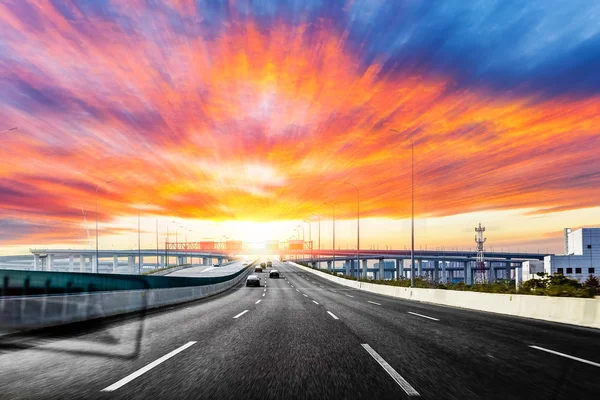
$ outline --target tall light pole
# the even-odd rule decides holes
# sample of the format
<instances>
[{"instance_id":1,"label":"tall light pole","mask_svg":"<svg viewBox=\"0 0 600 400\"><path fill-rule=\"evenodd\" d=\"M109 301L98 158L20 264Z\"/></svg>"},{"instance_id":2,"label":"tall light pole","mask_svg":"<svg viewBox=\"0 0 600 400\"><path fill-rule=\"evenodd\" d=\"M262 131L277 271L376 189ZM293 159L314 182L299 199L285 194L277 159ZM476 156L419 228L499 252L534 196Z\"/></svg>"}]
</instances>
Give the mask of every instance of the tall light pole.
<instances>
[{"instance_id":1,"label":"tall light pole","mask_svg":"<svg viewBox=\"0 0 600 400\"><path fill-rule=\"evenodd\" d=\"M178 230L184 227L182 226L178 226L180 227L176 228L176 251L179 251L178 246ZM178 256L176 256L176 265L180 265L178 263Z\"/></svg>"},{"instance_id":2,"label":"tall light pole","mask_svg":"<svg viewBox=\"0 0 600 400\"><path fill-rule=\"evenodd\" d=\"M332 204L327 202L323 203L332 207L332 213L333 219L332 217L333 233L333 255L332 270L335 271L335 206Z\"/></svg>"},{"instance_id":3,"label":"tall light pole","mask_svg":"<svg viewBox=\"0 0 600 400\"><path fill-rule=\"evenodd\" d=\"M360 263L359 255L360 247L360 194L358 186L357 186L347 181L343 183L349 185L356 189L357 195L357 270L356 268L357 274L357 281L359 277ZM363 270L363 278L367 278L367 270L365 267Z\"/></svg>"},{"instance_id":4,"label":"tall light pole","mask_svg":"<svg viewBox=\"0 0 600 400\"><path fill-rule=\"evenodd\" d=\"M414 195L415 191L414 176L414 141L410 139L411 143L411 196L412 200L411 209L412 210L411 215L411 287L414 287L414 273L415 269L414 258ZM395 129L390 129L395 132L402 133Z\"/></svg>"},{"instance_id":5,"label":"tall light pole","mask_svg":"<svg viewBox=\"0 0 600 400\"><path fill-rule=\"evenodd\" d=\"M169 228L170 224L177 223L176 221L172 221L169 223L167 223L167 230L165 242L165 256L166 258L165 263L166 265L164 266L168 267L169 265L168 245L169 237Z\"/></svg>"},{"instance_id":6,"label":"tall light pole","mask_svg":"<svg viewBox=\"0 0 600 400\"><path fill-rule=\"evenodd\" d=\"M304 243L305 240L305 236L304 234L305 230L304 232L304 227L300 225L299 225L296 227L302 229L302 239Z\"/></svg>"},{"instance_id":7,"label":"tall light pole","mask_svg":"<svg viewBox=\"0 0 600 400\"><path fill-rule=\"evenodd\" d=\"M95 190L96 194L96 228L95 232L96 250L96 270L95 272L97 273L99 269L99 260L98 239L98 191L101 186L108 184L112 182L112 180L108 181L106 181L102 183L98 184Z\"/></svg>"},{"instance_id":8,"label":"tall light pole","mask_svg":"<svg viewBox=\"0 0 600 400\"><path fill-rule=\"evenodd\" d=\"M311 234L312 229L311 225L309 221L304 220L303 222L308 224L309 228L309 243L311 244L310 253L311 261L313 257L312 244L312 232Z\"/></svg>"},{"instance_id":9,"label":"tall light pole","mask_svg":"<svg viewBox=\"0 0 600 400\"><path fill-rule=\"evenodd\" d=\"M141 257L141 239L140 220L140 211L138 208L138 274L141 274L141 262L142 264Z\"/></svg>"},{"instance_id":10,"label":"tall light pole","mask_svg":"<svg viewBox=\"0 0 600 400\"><path fill-rule=\"evenodd\" d=\"M318 242L319 258L320 256L321 245L320 236L320 226L321 218L319 215L315 214L311 214L311 216L314 216L318 218Z\"/></svg>"}]
</instances>

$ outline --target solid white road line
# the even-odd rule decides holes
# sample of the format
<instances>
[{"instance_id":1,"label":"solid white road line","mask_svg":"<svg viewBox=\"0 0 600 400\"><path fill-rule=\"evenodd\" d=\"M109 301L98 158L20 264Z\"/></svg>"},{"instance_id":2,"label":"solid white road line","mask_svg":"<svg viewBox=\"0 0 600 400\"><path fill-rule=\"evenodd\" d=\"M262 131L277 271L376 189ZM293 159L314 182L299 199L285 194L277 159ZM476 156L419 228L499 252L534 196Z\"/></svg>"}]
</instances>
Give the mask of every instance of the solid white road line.
<instances>
[{"instance_id":1,"label":"solid white road line","mask_svg":"<svg viewBox=\"0 0 600 400\"><path fill-rule=\"evenodd\" d=\"M233 317L235 319L239 318L240 317L249 311L250 310L244 310L244 311L240 313Z\"/></svg>"},{"instance_id":2,"label":"solid white road line","mask_svg":"<svg viewBox=\"0 0 600 400\"><path fill-rule=\"evenodd\" d=\"M376 302L370 301L366 301L369 303L374 304L380 306L381 306L381 304Z\"/></svg>"},{"instance_id":3,"label":"solid white road line","mask_svg":"<svg viewBox=\"0 0 600 400\"><path fill-rule=\"evenodd\" d=\"M407 312L410 314L421 317L429 319L436 321L439 321L439 319L431 317L416 313L412 312Z\"/></svg>"},{"instance_id":4,"label":"solid white road line","mask_svg":"<svg viewBox=\"0 0 600 400\"><path fill-rule=\"evenodd\" d=\"M338 317L331 312L329 311L326 312L333 318L337 320L339 319Z\"/></svg>"},{"instance_id":5,"label":"solid white road line","mask_svg":"<svg viewBox=\"0 0 600 400\"><path fill-rule=\"evenodd\" d=\"M303 294L304 297L309 297L305 294Z\"/></svg>"},{"instance_id":6,"label":"solid white road line","mask_svg":"<svg viewBox=\"0 0 600 400\"><path fill-rule=\"evenodd\" d=\"M300 290L296 289L297 292L300 292L298 291Z\"/></svg>"},{"instance_id":7,"label":"solid white road line","mask_svg":"<svg viewBox=\"0 0 600 400\"><path fill-rule=\"evenodd\" d=\"M321 288L324 288L324 286L320 285Z\"/></svg>"},{"instance_id":8,"label":"solid white road line","mask_svg":"<svg viewBox=\"0 0 600 400\"><path fill-rule=\"evenodd\" d=\"M399 374L374 350L367 344L361 344L362 347L372 356L397 383L409 396L420 396L420 394Z\"/></svg>"},{"instance_id":9,"label":"solid white road line","mask_svg":"<svg viewBox=\"0 0 600 400\"><path fill-rule=\"evenodd\" d=\"M262 301L260 299L256 301L255 304L258 304Z\"/></svg>"},{"instance_id":10,"label":"solid white road line","mask_svg":"<svg viewBox=\"0 0 600 400\"><path fill-rule=\"evenodd\" d=\"M353 298L354 296L348 294L344 294L348 297L349 297Z\"/></svg>"},{"instance_id":11,"label":"solid white road line","mask_svg":"<svg viewBox=\"0 0 600 400\"><path fill-rule=\"evenodd\" d=\"M266 293L266 288L264 290Z\"/></svg>"},{"instance_id":12,"label":"solid white road line","mask_svg":"<svg viewBox=\"0 0 600 400\"><path fill-rule=\"evenodd\" d=\"M262 297L264 297L266 293L264 293L263 292Z\"/></svg>"},{"instance_id":13,"label":"solid white road line","mask_svg":"<svg viewBox=\"0 0 600 400\"><path fill-rule=\"evenodd\" d=\"M600 363L598 363L587 360L559 352L541 347L533 345L529 345L528 347L550 353L556 355L564 357L570 359L584 363L597 367L600 367Z\"/></svg>"},{"instance_id":14,"label":"solid white road line","mask_svg":"<svg viewBox=\"0 0 600 400\"><path fill-rule=\"evenodd\" d=\"M107 392L115 391L116 390L123 386L157 366L182 351L188 348L196 343L196 341L191 341L158 359L133 373L129 375L115 383L101 390Z\"/></svg>"},{"instance_id":15,"label":"solid white road line","mask_svg":"<svg viewBox=\"0 0 600 400\"><path fill-rule=\"evenodd\" d=\"M313 303L314 303L318 305L319 303L313 300L312 299Z\"/></svg>"}]
</instances>

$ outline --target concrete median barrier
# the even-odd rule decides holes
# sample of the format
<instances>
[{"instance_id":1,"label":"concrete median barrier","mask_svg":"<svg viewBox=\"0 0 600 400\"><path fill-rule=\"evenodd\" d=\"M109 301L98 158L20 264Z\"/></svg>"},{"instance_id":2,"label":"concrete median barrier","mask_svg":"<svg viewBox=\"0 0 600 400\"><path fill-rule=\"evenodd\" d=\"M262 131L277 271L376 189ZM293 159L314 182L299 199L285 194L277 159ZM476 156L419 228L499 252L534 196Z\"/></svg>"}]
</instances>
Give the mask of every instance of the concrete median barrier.
<instances>
[{"instance_id":1,"label":"concrete median barrier","mask_svg":"<svg viewBox=\"0 0 600 400\"><path fill-rule=\"evenodd\" d=\"M485 293L436 289L409 288L354 281L332 275L291 262L289 263L305 271L341 285L358 289L377 294L410 300L455 307L549 321L600 329L600 299L522 295Z\"/></svg>"}]
</instances>

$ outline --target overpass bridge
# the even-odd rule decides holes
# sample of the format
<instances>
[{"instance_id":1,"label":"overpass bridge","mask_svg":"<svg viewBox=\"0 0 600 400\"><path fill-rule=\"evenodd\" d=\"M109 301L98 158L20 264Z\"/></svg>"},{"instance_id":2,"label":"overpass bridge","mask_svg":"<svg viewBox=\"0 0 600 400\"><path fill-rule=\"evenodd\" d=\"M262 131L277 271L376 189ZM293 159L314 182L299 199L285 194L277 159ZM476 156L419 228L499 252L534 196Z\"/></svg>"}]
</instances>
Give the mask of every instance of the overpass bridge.
<instances>
[{"instance_id":1,"label":"overpass bridge","mask_svg":"<svg viewBox=\"0 0 600 400\"><path fill-rule=\"evenodd\" d=\"M410 277L410 250L362 250L357 254L356 250L348 249L314 249L311 242L294 241L290 242L252 242L228 241L224 242L166 242L164 249L120 250L99 250L96 258L96 250L60 249L30 249L33 256L33 270L103 273L136 273L167 266L185 264L210 265L214 262L221 263L244 255L265 256L277 256L282 259L291 259L309 264L313 267L352 276L370 276L377 279L397 279ZM415 275L437 281L451 281L462 280L468 283L472 282L477 252L461 250L443 251L437 250L415 250ZM488 280L503 279L512 279L515 268L521 268L524 261L542 261L547 254L539 253L501 252L485 252L485 258Z\"/></svg>"},{"instance_id":2,"label":"overpass bridge","mask_svg":"<svg viewBox=\"0 0 600 400\"><path fill-rule=\"evenodd\" d=\"M360 250L357 256L356 250L326 250L305 250L293 253L290 257L295 260L307 263L315 268L322 269L326 262L326 268L330 271L356 277L363 276L369 273L376 279L397 279L410 277L411 268L410 264L411 254L410 250ZM419 250L414 252L415 268L415 275L436 281L454 281L461 280L467 283L472 283L475 269L476 251L461 251ZM498 279L513 279L514 269L521 268L524 261L542 261L547 254L537 253L503 252L486 252L485 257L487 275L489 282ZM378 261L374 267L369 268L369 259ZM343 265L339 266L340 261Z\"/></svg>"},{"instance_id":3,"label":"overpass bridge","mask_svg":"<svg viewBox=\"0 0 600 400\"><path fill-rule=\"evenodd\" d=\"M219 264L236 258L236 254L229 254L225 251L219 250L204 251L198 250L177 250L153 249L131 250L99 250L96 257L96 250L66 249L29 249L33 256L33 270L58 271L67 272L114 273L136 273L164 267L171 265L191 264L210 265L215 261Z\"/></svg>"}]
</instances>

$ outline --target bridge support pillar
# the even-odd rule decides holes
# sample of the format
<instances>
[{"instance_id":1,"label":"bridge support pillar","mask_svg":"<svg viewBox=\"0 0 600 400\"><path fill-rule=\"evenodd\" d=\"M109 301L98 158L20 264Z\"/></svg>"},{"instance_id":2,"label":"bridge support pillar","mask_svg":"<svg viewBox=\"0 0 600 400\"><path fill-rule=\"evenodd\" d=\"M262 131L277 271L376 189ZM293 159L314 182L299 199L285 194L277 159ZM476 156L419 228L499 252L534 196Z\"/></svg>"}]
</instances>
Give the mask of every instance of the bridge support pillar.
<instances>
[{"instance_id":1,"label":"bridge support pillar","mask_svg":"<svg viewBox=\"0 0 600 400\"><path fill-rule=\"evenodd\" d=\"M79 272L85 272L86 266L86 257L84 254L80 254L79 257L80 264L79 268Z\"/></svg>"},{"instance_id":2,"label":"bridge support pillar","mask_svg":"<svg viewBox=\"0 0 600 400\"><path fill-rule=\"evenodd\" d=\"M383 258L379 260L379 269L378 273L380 281L385 279L385 261Z\"/></svg>"},{"instance_id":3,"label":"bridge support pillar","mask_svg":"<svg viewBox=\"0 0 600 400\"><path fill-rule=\"evenodd\" d=\"M54 254L48 254L47 259L47 271L51 271L54 270Z\"/></svg>"},{"instance_id":4,"label":"bridge support pillar","mask_svg":"<svg viewBox=\"0 0 600 400\"><path fill-rule=\"evenodd\" d=\"M328 270L333 272L332 265L332 261L327 261L327 268Z\"/></svg>"},{"instance_id":5,"label":"bridge support pillar","mask_svg":"<svg viewBox=\"0 0 600 400\"><path fill-rule=\"evenodd\" d=\"M71 254L69 256L69 263L68 272L73 272L74 270L74 256L75 255Z\"/></svg>"},{"instance_id":6,"label":"bridge support pillar","mask_svg":"<svg viewBox=\"0 0 600 400\"><path fill-rule=\"evenodd\" d=\"M133 274L134 273L135 263L135 256L128 256L128 272L129 274Z\"/></svg>"},{"instance_id":7,"label":"bridge support pillar","mask_svg":"<svg viewBox=\"0 0 600 400\"><path fill-rule=\"evenodd\" d=\"M473 284L473 269L472 262L467 262L467 274L466 279L467 279L466 283L469 284Z\"/></svg>"},{"instance_id":8,"label":"bridge support pillar","mask_svg":"<svg viewBox=\"0 0 600 400\"><path fill-rule=\"evenodd\" d=\"M442 282L446 282L448 281L448 277L446 269L446 262L447 261L443 260L441 262L442 267L441 280Z\"/></svg>"},{"instance_id":9,"label":"bridge support pillar","mask_svg":"<svg viewBox=\"0 0 600 400\"><path fill-rule=\"evenodd\" d=\"M362 276L365 280L367 277L368 261L367 259L363 259L362 262ZM358 271L357 272L358 274Z\"/></svg>"},{"instance_id":10,"label":"bridge support pillar","mask_svg":"<svg viewBox=\"0 0 600 400\"><path fill-rule=\"evenodd\" d=\"M165 267L165 257L163 254L161 257L160 255L160 260L159 267Z\"/></svg>"},{"instance_id":11,"label":"bridge support pillar","mask_svg":"<svg viewBox=\"0 0 600 400\"><path fill-rule=\"evenodd\" d=\"M397 280L399 280L403 277L404 271L404 263L403 259L396 259L395 262L395 275L393 278Z\"/></svg>"},{"instance_id":12,"label":"bridge support pillar","mask_svg":"<svg viewBox=\"0 0 600 400\"><path fill-rule=\"evenodd\" d=\"M488 266L489 270L487 272L488 282L492 283L495 279L494 275L493 262L491 261L488 262Z\"/></svg>"},{"instance_id":13,"label":"bridge support pillar","mask_svg":"<svg viewBox=\"0 0 600 400\"><path fill-rule=\"evenodd\" d=\"M417 259L416 261L415 259L417 270L416 276L420 277L422 276L422 260Z\"/></svg>"},{"instance_id":14,"label":"bridge support pillar","mask_svg":"<svg viewBox=\"0 0 600 400\"><path fill-rule=\"evenodd\" d=\"M41 269L40 264L40 255L38 254L34 254L34 271L37 271Z\"/></svg>"},{"instance_id":15,"label":"bridge support pillar","mask_svg":"<svg viewBox=\"0 0 600 400\"><path fill-rule=\"evenodd\" d=\"M440 262L439 260L435 260L434 263L434 271L433 278L434 282L439 283L440 279L439 274L439 270Z\"/></svg>"},{"instance_id":16,"label":"bridge support pillar","mask_svg":"<svg viewBox=\"0 0 600 400\"><path fill-rule=\"evenodd\" d=\"M119 257L118 255L113 255L113 259L112 272L114 273L116 272L118 267Z\"/></svg>"},{"instance_id":17,"label":"bridge support pillar","mask_svg":"<svg viewBox=\"0 0 600 400\"><path fill-rule=\"evenodd\" d=\"M222 264L224 259L222 258L224 257L219 257L218 256L217 261L220 266Z\"/></svg>"},{"instance_id":18,"label":"bridge support pillar","mask_svg":"<svg viewBox=\"0 0 600 400\"><path fill-rule=\"evenodd\" d=\"M345 275L351 276L351 260L347 260L344 262L345 270Z\"/></svg>"}]
</instances>

